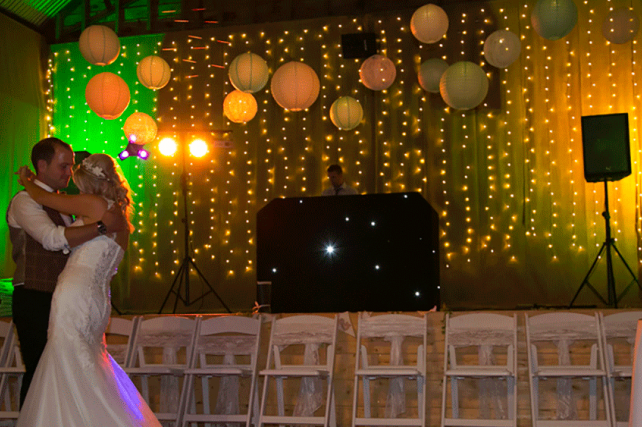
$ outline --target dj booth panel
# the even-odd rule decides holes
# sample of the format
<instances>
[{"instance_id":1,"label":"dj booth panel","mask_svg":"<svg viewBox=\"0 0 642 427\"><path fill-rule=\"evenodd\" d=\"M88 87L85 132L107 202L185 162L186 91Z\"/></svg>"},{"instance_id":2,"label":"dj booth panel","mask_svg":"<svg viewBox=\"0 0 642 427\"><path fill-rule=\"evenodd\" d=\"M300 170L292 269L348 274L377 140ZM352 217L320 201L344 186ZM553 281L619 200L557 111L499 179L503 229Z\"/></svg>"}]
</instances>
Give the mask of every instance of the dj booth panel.
<instances>
[{"instance_id":1,"label":"dj booth panel","mask_svg":"<svg viewBox=\"0 0 642 427\"><path fill-rule=\"evenodd\" d=\"M271 281L271 312L286 312L401 311L428 310L440 303L438 235L438 214L418 192L365 195L274 199L257 213L257 281Z\"/></svg>"}]
</instances>

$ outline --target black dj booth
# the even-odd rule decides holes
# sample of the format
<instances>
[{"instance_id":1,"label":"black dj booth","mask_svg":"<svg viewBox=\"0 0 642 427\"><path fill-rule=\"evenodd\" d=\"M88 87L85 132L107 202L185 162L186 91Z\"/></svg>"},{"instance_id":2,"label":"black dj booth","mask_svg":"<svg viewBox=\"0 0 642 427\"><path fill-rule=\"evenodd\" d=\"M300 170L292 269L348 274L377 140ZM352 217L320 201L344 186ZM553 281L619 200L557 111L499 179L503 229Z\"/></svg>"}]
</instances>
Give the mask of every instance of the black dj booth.
<instances>
[{"instance_id":1,"label":"black dj booth","mask_svg":"<svg viewBox=\"0 0 642 427\"><path fill-rule=\"evenodd\" d=\"M438 234L438 214L418 192L400 193L342 196L282 198L272 200L257 213L257 282L262 283L257 301L271 304L271 312L287 313L362 311L403 311L428 310L440 304ZM271 296L265 293L271 289Z\"/></svg>"}]
</instances>

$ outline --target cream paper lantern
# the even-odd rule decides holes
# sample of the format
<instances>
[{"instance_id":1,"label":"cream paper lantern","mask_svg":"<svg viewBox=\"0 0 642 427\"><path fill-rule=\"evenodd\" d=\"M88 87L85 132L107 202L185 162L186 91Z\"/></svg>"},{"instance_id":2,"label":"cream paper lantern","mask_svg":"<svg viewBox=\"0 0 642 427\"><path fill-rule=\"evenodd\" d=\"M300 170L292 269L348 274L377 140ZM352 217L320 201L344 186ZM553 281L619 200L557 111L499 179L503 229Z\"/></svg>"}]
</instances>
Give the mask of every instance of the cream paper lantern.
<instances>
[{"instance_id":1,"label":"cream paper lantern","mask_svg":"<svg viewBox=\"0 0 642 427\"><path fill-rule=\"evenodd\" d=\"M226 117L231 121L235 123L245 123L251 120L255 117L258 108L257 103L253 95L239 90L234 90L225 97L223 105L223 111Z\"/></svg>"},{"instance_id":2,"label":"cream paper lantern","mask_svg":"<svg viewBox=\"0 0 642 427\"><path fill-rule=\"evenodd\" d=\"M137 66L137 77L141 84L149 89L156 90L163 88L169 81L171 74L170 65L162 58L155 55L151 55L142 59Z\"/></svg>"},{"instance_id":3,"label":"cream paper lantern","mask_svg":"<svg viewBox=\"0 0 642 427\"><path fill-rule=\"evenodd\" d=\"M449 20L447 15L441 7L433 4L427 4L417 9L412 16L410 25L412 34L423 43L434 43L442 39L447 32L449 25Z\"/></svg>"},{"instance_id":4,"label":"cream paper lantern","mask_svg":"<svg viewBox=\"0 0 642 427\"><path fill-rule=\"evenodd\" d=\"M157 125L154 119L147 114L140 112L135 112L128 117L124 123L123 130L128 141L141 146L150 143L156 138L157 132Z\"/></svg>"},{"instance_id":5,"label":"cream paper lantern","mask_svg":"<svg viewBox=\"0 0 642 427\"><path fill-rule=\"evenodd\" d=\"M577 8L573 0L538 0L533 9L531 15L531 22L538 35L546 39L554 41L564 37L570 33L577 23L578 17L578 13Z\"/></svg>"},{"instance_id":6,"label":"cream paper lantern","mask_svg":"<svg viewBox=\"0 0 642 427\"><path fill-rule=\"evenodd\" d=\"M285 64L278 68L274 74L271 81L271 89L272 95L278 105L287 110L298 111L309 108L316 100L319 94L320 86L319 78L316 73L310 66L298 61L293 61Z\"/></svg>"},{"instance_id":7,"label":"cream paper lantern","mask_svg":"<svg viewBox=\"0 0 642 427\"><path fill-rule=\"evenodd\" d=\"M440 81L441 77L448 67L448 63L444 60L440 58L433 58L425 61L421 64L418 76L420 86L425 90L432 93L439 93Z\"/></svg>"},{"instance_id":8,"label":"cream paper lantern","mask_svg":"<svg viewBox=\"0 0 642 427\"><path fill-rule=\"evenodd\" d=\"M633 39L636 35L639 29L640 23L638 16L632 11L625 7L612 10L606 17L603 23L602 30L603 36L612 43L617 44L623 44Z\"/></svg>"},{"instance_id":9,"label":"cream paper lantern","mask_svg":"<svg viewBox=\"0 0 642 427\"><path fill-rule=\"evenodd\" d=\"M108 72L103 72L93 77L88 83L86 87L85 94L86 101L90 109L103 118L109 120L118 118L124 112L128 105L130 100L130 91L125 81L120 77L115 74Z\"/></svg>"},{"instance_id":10,"label":"cream paper lantern","mask_svg":"<svg viewBox=\"0 0 642 427\"><path fill-rule=\"evenodd\" d=\"M487 94L489 83L486 74L480 66L474 63L466 61L461 61L455 63L448 68L441 77L440 86L440 92L445 102L451 107L458 110L468 110L476 107L483 101Z\"/></svg>"},{"instance_id":11,"label":"cream paper lantern","mask_svg":"<svg viewBox=\"0 0 642 427\"><path fill-rule=\"evenodd\" d=\"M396 77L396 69L392 60L384 56L376 54L365 60L361 66L359 72L362 83L369 89L377 91L386 89L392 85Z\"/></svg>"},{"instance_id":12,"label":"cream paper lantern","mask_svg":"<svg viewBox=\"0 0 642 427\"><path fill-rule=\"evenodd\" d=\"M94 65L98 65L102 66L110 64L116 60L119 54L120 48L120 42L115 32L108 27L101 25L93 25L86 28L81 34L79 41L79 48L82 55L87 61Z\"/></svg>"},{"instance_id":13,"label":"cream paper lantern","mask_svg":"<svg viewBox=\"0 0 642 427\"><path fill-rule=\"evenodd\" d=\"M487 62L492 66L503 69L509 66L518 59L521 51L521 44L517 35L510 31L504 30L499 30L494 32L485 40L483 52Z\"/></svg>"},{"instance_id":14,"label":"cream paper lantern","mask_svg":"<svg viewBox=\"0 0 642 427\"><path fill-rule=\"evenodd\" d=\"M359 125L363 117L363 110L359 102L355 99L349 96L343 96L334 101L330 109L330 117L333 124L341 130L351 130Z\"/></svg>"},{"instance_id":15,"label":"cream paper lantern","mask_svg":"<svg viewBox=\"0 0 642 427\"><path fill-rule=\"evenodd\" d=\"M255 93L264 88L267 83L269 76L268 66L265 60L260 56L256 54L247 52L238 56L230 63L228 74L231 82L235 89L249 93Z\"/></svg>"}]
</instances>

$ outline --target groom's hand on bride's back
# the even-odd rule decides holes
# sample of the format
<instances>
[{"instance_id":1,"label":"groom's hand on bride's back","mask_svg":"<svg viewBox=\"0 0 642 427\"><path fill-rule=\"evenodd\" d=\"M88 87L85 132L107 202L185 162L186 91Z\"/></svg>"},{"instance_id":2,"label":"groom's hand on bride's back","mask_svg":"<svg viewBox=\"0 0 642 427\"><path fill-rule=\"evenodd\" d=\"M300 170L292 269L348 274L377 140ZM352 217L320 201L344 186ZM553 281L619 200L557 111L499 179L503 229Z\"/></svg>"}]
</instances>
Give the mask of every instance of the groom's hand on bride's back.
<instances>
[{"instance_id":1,"label":"groom's hand on bride's back","mask_svg":"<svg viewBox=\"0 0 642 427\"><path fill-rule=\"evenodd\" d=\"M105 212L101 220L105 225L109 233L125 231L129 229L129 224L125 216L120 208L116 203L110 209Z\"/></svg>"}]
</instances>

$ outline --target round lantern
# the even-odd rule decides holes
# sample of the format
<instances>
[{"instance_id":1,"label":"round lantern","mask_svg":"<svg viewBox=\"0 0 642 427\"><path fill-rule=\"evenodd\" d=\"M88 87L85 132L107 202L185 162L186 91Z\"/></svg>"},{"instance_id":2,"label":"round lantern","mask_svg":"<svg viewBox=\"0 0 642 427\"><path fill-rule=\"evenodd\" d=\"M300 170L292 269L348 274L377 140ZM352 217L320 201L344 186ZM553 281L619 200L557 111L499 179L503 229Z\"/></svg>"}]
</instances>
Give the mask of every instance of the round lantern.
<instances>
[{"instance_id":1,"label":"round lantern","mask_svg":"<svg viewBox=\"0 0 642 427\"><path fill-rule=\"evenodd\" d=\"M421 65L418 76L419 83L424 90L434 93L439 93L439 86L441 77L448 67L448 63L444 60L439 58L433 58L423 62Z\"/></svg>"},{"instance_id":2,"label":"round lantern","mask_svg":"<svg viewBox=\"0 0 642 427\"><path fill-rule=\"evenodd\" d=\"M638 32L640 24L638 16L632 11L625 7L623 7L612 11L607 15L603 23L602 30L603 36L612 43L617 44L623 44L633 39Z\"/></svg>"},{"instance_id":3,"label":"round lantern","mask_svg":"<svg viewBox=\"0 0 642 427\"><path fill-rule=\"evenodd\" d=\"M365 60L361 66L359 73L362 83L368 88L372 90L384 90L391 86L395 79L396 75L396 69L392 60L384 56L376 54Z\"/></svg>"},{"instance_id":4,"label":"round lantern","mask_svg":"<svg viewBox=\"0 0 642 427\"><path fill-rule=\"evenodd\" d=\"M341 130L351 130L359 125L363 117L363 110L359 102L355 99L348 96L343 96L334 101L330 109L330 117L333 124Z\"/></svg>"},{"instance_id":5,"label":"round lantern","mask_svg":"<svg viewBox=\"0 0 642 427\"><path fill-rule=\"evenodd\" d=\"M316 73L310 66L298 61L293 61L283 65L277 69L272 78L271 83L271 89L272 95L276 102L283 108L288 110L297 111L303 110L311 106L315 101L319 95L320 85L319 79Z\"/></svg>"},{"instance_id":6,"label":"round lantern","mask_svg":"<svg viewBox=\"0 0 642 427\"><path fill-rule=\"evenodd\" d=\"M412 16L410 25L413 35L420 41L424 43L434 43L443 38L447 31L449 26L448 16L442 8L433 4L428 4L421 7L414 12Z\"/></svg>"},{"instance_id":7,"label":"round lantern","mask_svg":"<svg viewBox=\"0 0 642 427\"><path fill-rule=\"evenodd\" d=\"M151 142L156 138L157 132L157 125L153 118L146 114L141 112L135 112L128 117L124 123L123 130L129 142L134 143L141 146Z\"/></svg>"},{"instance_id":8,"label":"round lantern","mask_svg":"<svg viewBox=\"0 0 642 427\"><path fill-rule=\"evenodd\" d=\"M115 32L108 27L100 25L93 25L86 28L81 34L79 41L79 48L82 55L87 61L94 65L100 65L102 66L110 64L116 60L119 54L120 48L120 42Z\"/></svg>"},{"instance_id":9,"label":"round lantern","mask_svg":"<svg viewBox=\"0 0 642 427\"><path fill-rule=\"evenodd\" d=\"M88 83L86 87L85 94L86 101L90 109L103 118L109 120L117 118L124 112L128 105L130 100L130 92L128 87L124 80L115 74L108 72L103 72L93 77Z\"/></svg>"},{"instance_id":10,"label":"round lantern","mask_svg":"<svg viewBox=\"0 0 642 427\"><path fill-rule=\"evenodd\" d=\"M521 44L517 35L510 31L504 30L499 30L494 32L488 37L484 43L484 48L483 53L488 63L493 66L499 68L505 68L512 64L519 57L521 49Z\"/></svg>"},{"instance_id":11,"label":"round lantern","mask_svg":"<svg viewBox=\"0 0 642 427\"><path fill-rule=\"evenodd\" d=\"M531 16L531 22L537 34L546 39L553 41L564 37L569 34L576 24L578 17L577 8L573 0L538 0L533 9Z\"/></svg>"},{"instance_id":12,"label":"round lantern","mask_svg":"<svg viewBox=\"0 0 642 427\"><path fill-rule=\"evenodd\" d=\"M252 94L243 92L239 90L234 90L225 97L223 105L223 110L226 117L231 121L237 123L244 123L253 119L257 112L257 102Z\"/></svg>"},{"instance_id":13,"label":"round lantern","mask_svg":"<svg viewBox=\"0 0 642 427\"><path fill-rule=\"evenodd\" d=\"M460 110L467 110L477 107L487 95L489 83L486 74L480 66L474 63L466 61L462 61L453 64L445 71L441 78L440 85L440 92L444 100L450 107Z\"/></svg>"},{"instance_id":14,"label":"round lantern","mask_svg":"<svg viewBox=\"0 0 642 427\"><path fill-rule=\"evenodd\" d=\"M232 85L238 90L249 93L256 93L265 87L269 77L268 66L265 60L257 54L251 53L245 53L236 57L230 64L228 74Z\"/></svg>"},{"instance_id":15,"label":"round lantern","mask_svg":"<svg viewBox=\"0 0 642 427\"><path fill-rule=\"evenodd\" d=\"M137 72L138 80L147 88L155 90L163 88L169 81L171 72L169 64L161 57L155 55L151 55L142 59L137 66Z\"/></svg>"}]
</instances>

